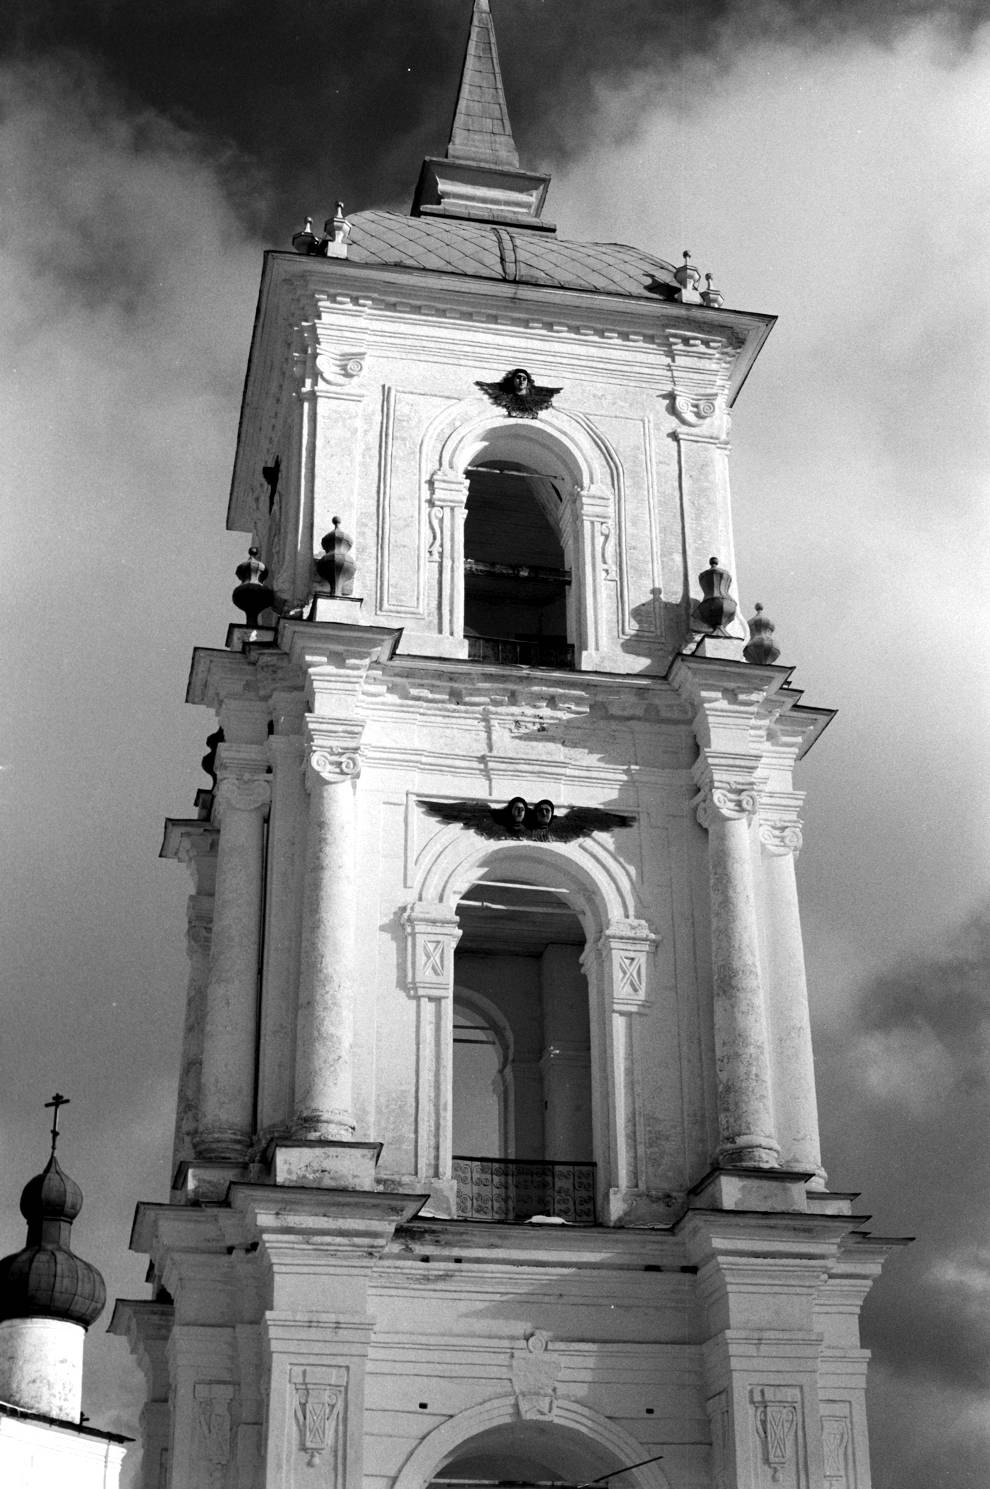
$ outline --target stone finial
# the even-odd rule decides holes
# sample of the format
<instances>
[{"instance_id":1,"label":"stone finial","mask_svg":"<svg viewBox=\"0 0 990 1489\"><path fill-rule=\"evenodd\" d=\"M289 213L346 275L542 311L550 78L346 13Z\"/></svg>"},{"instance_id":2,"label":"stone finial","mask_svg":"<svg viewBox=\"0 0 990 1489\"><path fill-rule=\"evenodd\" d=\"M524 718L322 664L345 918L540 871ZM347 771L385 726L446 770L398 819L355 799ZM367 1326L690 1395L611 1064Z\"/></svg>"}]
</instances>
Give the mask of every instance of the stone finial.
<instances>
[{"instance_id":1,"label":"stone finial","mask_svg":"<svg viewBox=\"0 0 990 1489\"><path fill-rule=\"evenodd\" d=\"M712 283L713 277L710 273L705 273L706 289L701 292L701 299L704 304L711 308L719 308L724 302L724 297L718 289L713 287Z\"/></svg>"},{"instance_id":2,"label":"stone finial","mask_svg":"<svg viewBox=\"0 0 990 1489\"><path fill-rule=\"evenodd\" d=\"M305 255L312 254L317 250L318 241L312 229L313 221L312 216L306 216L304 228L294 234L291 241L293 248L297 253Z\"/></svg>"},{"instance_id":3,"label":"stone finial","mask_svg":"<svg viewBox=\"0 0 990 1489\"><path fill-rule=\"evenodd\" d=\"M258 546L250 546L248 559L237 566L235 572L239 581L231 596L233 603L244 612L246 625L253 629L257 627L261 612L271 607L274 599L274 590L264 582L268 574L267 566L260 560Z\"/></svg>"},{"instance_id":4,"label":"stone finial","mask_svg":"<svg viewBox=\"0 0 990 1489\"><path fill-rule=\"evenodd\" d=\"M709 568L698 575L703 598L697 605L697 616L717 635L724 635L726 626L730 623L736 613L737 603L730 593L732 577L728 571L720 567L717 557L710 557Z\"/></svg>"},{"instance_id":5,"label":"stone finial","mask_svg":"<svg viewBox=\"0 0 990 1489\"><path fill-rule=\"evenodd\" d=\"M349 554L354 542L340 527L340 517L332 518L333 529L322 538L321 543L324 553L316 558L315 565L319 577L329 588L331 595L346 597L352 596L356 564Z\"/></svg>"},{"instance_id":6,"label":"stone finial","mask_svg":"<svg viewBox=\"0 0 990 1489\"><path fill-rule=\"evenodd\" d=\"M683 250L683 257L684 261L674 272L674 278L680 288L676 297L681 303L702 303L702 296L697 292L701 277L700 272L690 263L691 255L688 250Z\"/></svg>"},{"instance_id":7,"label":"stone finial","mask_svg":"<svg viewBox=\"0 0 990 1489\"><path fill-rule=\"evenodd\" d=\"M743 650L743 656L747 662L757 665L772 665L779 657L780 651L772 639L775 628L774 623L763 614L763 605L757 602L754 616L749 620L750 638Z\"/></svg>"},{"instance_id":8,"label":"stone finial","mask_svg":"<svg viewBox=\"0 0 990 1489\"><path fill-rule=\"evenodd\" d=\"M348 241L351 231L351 224L345 219L343 202L336 201L334 217L327 219L324 225L324 235L314 251L324 256L347 258Z\"/></svg>"}]
</instances>

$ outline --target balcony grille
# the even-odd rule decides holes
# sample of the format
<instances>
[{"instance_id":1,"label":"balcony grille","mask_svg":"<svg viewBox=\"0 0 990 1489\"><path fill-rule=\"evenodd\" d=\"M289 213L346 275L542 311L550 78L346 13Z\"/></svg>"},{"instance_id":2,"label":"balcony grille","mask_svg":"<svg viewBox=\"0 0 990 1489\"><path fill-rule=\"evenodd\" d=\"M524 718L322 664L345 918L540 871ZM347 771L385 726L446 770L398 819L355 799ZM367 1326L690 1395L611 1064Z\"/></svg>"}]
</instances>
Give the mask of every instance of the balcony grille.
<instances>
[{"instance_id":1,"label":"balcony grille","mask_svg":"<svg viewBox=\"0 0 990 1489\"><path fill-rule=\"evenodd\" d=\"M463 1219L509 1222L522 1222L536 1215L548 1215L576 1224L595 1225L595 1165L591 1163L514 1160L458 1156L453 1158L452 1175L457 1183L457 1217Z\"/></svg>"},{"instance_id":2,"label":"balcony grille","mask_svg":"<svg viewBox=\"0 0 990 1489\"><path fill-rule=\"evenodd\" d=\"M469 636L468 641L468 656L470 660L501 665L519 665L566 670L574 670L574 647L569 644L552 640L541 640L527 641L479 636Z\"/></svg>"}]
</instances>

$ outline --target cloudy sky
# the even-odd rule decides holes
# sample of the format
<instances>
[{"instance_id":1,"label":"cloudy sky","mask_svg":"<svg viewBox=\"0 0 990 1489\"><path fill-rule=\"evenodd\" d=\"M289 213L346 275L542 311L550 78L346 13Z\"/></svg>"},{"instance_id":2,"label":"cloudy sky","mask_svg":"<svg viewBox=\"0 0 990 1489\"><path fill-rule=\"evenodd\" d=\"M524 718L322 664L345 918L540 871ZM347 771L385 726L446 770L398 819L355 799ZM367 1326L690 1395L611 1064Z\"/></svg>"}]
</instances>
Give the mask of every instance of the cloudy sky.
<instances>
[{"instance_id":1,"label":"cloudy sky","mask_svg":"<svg viewBox=\"0 0 990 1489\"><path fill-rule=\"evenodd\" d=\"M781 316L737 406L732 436L739 590L747 607L761 599L808 701L841 710L802 774L809 796L801 876L826 1157L834 1188L860 1190L877 1232L919 1238L891 1262L865 1311L865 1335L874 1352L872 1430L876 1489L984 1489L990 1467L990 1283L988 793L987 547L990 35L983 4L530 0L494 0L504 76L523 162L554 170L550 213L566 237L631 242L676 261L686 246L735 306ZM106 1272L110 1294L142 1295L143 1262L125 1250L135 1200L164 1198L184 981L184 871L156 860L162 817L190 812L208 719L182 702L191 647L223 644L239 541L222 530L262 248L285 245L306 213L407 206L423 154L443 151L469 13L468 0L91 0L26 0L0 39L0 410L4 440L5 734L0 749L4 853L1 1251L22 1245L18 1190L45 1158L45 1100L57 1086L71 1095L61 1156L88 1194L76 1242ZM133 1432L138 1392L125 1349L97 1326L90 1341L86 1409L98 1426Z\"/></svg>"}]
</instances>

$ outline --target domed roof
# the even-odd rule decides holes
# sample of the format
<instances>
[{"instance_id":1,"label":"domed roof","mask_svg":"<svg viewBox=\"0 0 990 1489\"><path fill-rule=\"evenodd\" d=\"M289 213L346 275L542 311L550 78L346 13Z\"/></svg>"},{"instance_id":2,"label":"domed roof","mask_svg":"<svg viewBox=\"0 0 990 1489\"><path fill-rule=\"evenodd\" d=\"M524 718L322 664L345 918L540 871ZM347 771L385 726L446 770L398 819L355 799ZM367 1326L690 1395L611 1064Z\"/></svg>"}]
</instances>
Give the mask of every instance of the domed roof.
<instances>
[{"instance_id":1,"label":"domed roof","mask_svg":"<svg viewBox=\"0 0 990 1489\"><path fill-rule=\"evenodd\" d=\"M672 264L629 245L570 242L538 229L453 220L448 217L412 217L389 211L369 210L349 216L348 262L404 267L512 282L635 297L670 299L677 288Z\"/></svg>"},{"instance_id":2,"label":"domed roof","mask_svg":"<svg viewBox=\"0 0 990 1489\"><path fill-rule=\"evenodd\" d=\"M105 1305L106 1291L102 1276L96 1268L73 1253L70 1246L71 1225L83 1205L81 1188L62 1170L53 1152L43 1172L30 1180L22 1192L20 1209L29 1226L25 1248L0 1260L0 1320L35 1317L58 1318L88 1327L99 1315Z\"/></svg>"}]
</instances>

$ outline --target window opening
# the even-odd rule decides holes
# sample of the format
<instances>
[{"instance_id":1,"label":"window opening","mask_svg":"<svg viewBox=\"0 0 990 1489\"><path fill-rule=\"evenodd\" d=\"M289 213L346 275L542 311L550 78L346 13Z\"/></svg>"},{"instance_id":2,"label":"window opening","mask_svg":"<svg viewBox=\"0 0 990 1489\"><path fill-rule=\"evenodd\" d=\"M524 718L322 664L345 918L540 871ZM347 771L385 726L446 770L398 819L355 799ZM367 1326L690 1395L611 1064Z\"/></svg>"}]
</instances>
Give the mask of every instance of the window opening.
<instances>
[{"instance_id":1,"label":"window opening","mask_svg":"<svg viewBox=\"0 0 990 1489\"><path fill-rule=\"evenodd\" d=\"M567 668L573 667L573 649L567 637L567 590L571 580L558 534L545 513L538 492L559 508L561 496L552 479L508 461L496 466L470 467L464 534L464 627L472 660Z\"/></svg>"}]
</instances>

